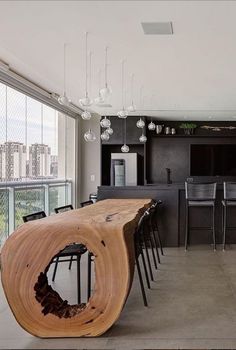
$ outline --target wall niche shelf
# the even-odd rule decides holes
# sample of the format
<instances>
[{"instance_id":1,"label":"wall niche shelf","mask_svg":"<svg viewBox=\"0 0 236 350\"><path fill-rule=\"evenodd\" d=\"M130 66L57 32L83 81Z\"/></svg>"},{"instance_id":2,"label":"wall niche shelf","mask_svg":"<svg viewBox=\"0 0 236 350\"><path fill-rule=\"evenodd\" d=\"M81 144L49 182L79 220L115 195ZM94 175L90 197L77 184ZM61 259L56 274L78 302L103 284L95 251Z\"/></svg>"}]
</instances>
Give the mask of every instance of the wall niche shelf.
<instances>
[{"instance_id":1,"label":"wall niche shelf","mask_svg":"<svg viewBox=\"0 0 236 350\"><path fill-rule=\"evenodd\" d=\"M147 137L147 142L143 144L139 142L139 137L141 136L142 130L136 127L136 123L140 116L130 116L126 119L127 125L127 144L130 148L130 152L137 153L139 158L138 175L138 185L161 183L166 183L166 168L171 169L171 180L174 182L184 183L185 179L189 177L190 161L190 157L189 152L191 144L236 144L236 130L230 130L224 129L221 131L214 131L200 128L201 126L222 127L228 127L232 126L236 127L236 122L229 122L225 121L215 122L193 121L197 126L193 135L186 135L178 128L183 121L170 121L154 120L155 124L165 125L171 128L175 128L178 133L174 135L156 134L156 132L148 130L147 126L151 119L147 117L142 117L146 124L145 132ZM111 153L121 153L120 149L124 141L124 120L115 116L110 117L112 127L114 132L109 141L101 142L101 151L102 157L101 172L102 186L110 186L110 175Z\"/></svg>"}]
</instances>

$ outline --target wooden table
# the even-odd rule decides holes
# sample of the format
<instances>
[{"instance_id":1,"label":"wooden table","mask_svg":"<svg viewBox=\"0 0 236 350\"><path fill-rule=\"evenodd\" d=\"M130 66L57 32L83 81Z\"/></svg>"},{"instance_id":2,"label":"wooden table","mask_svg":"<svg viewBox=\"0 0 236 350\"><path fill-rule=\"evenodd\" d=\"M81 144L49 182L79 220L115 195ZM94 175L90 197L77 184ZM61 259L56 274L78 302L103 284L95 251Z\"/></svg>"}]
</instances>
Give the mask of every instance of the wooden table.
<instances>
[{"instance_id":1,"label":"wooden table","mask_svg":"<svg viewBox=\"0 0 236 350\"><path fill-rule=\"evenodd\" d=\"M1 272L2 284L10 307L18 323L28 332L38 337L79 337L83 336L90 337L100 335L110 328L118 318L127 298L132 284L134 269L134 255L133 234L138 221L142 214L151 203L151 199L108 199L80 209L67 212L24 224L17 229L8 239L2 249L1 256ZM66 308L63 317L59 317L56 311L50 311L50 304L58 294L48 285L46 273L54 256L66 246L74 242L83 243L95 257L95 290L88 303L79 305L68 305L61 303L60 307ZM39 291L39 285L43 286Z\"/></svg>"}]
</instances>

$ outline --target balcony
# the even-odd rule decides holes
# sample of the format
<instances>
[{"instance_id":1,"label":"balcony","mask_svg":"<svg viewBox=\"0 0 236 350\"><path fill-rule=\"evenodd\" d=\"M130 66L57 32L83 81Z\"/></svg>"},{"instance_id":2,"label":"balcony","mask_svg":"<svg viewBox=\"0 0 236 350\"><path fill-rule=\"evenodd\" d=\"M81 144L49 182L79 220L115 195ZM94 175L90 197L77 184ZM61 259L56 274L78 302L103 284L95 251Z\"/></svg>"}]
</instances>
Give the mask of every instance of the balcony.
<instances>
[{"instance_id":1,"label":"balcony","mask_svg":"<svg viewBox=\"0 0 236 350\"><path fill-rule=\"evenodd\" d=\"M37 211L44 210L48 216L54 212L54 208L63 205L72 203L72 179L55 179L53 180L37 180L29 182L8 182L0 183L0 247L11 233L20 225L23 223L22 216Z\"/></svg>"}]
</instances>

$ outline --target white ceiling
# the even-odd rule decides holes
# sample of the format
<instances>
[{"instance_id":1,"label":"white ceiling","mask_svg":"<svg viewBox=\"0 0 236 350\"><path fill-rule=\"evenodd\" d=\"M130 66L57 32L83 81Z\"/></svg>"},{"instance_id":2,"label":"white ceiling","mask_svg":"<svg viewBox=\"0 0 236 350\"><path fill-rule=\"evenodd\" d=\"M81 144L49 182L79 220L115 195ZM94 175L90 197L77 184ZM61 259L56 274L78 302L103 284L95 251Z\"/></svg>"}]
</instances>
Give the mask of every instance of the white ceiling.
<instances>
[{"instance_id":1,"label":"white ceiling","mask_svg":"<svg viewBox=\"0 0 236 350\"><path fill-rule=\"evenodd\" d=\"M93 53L93 63L92 96L96 96L98 91L98 72L103 66L105 45L110 46L108 79L113 91L111 100L112 108L106 108L109 114L115 114L121 107L121 59L126 59L126 75L127 103L130 103L129 93L130 75L135 73L135 86L134 99L138 108L142 110L135 114L143 114L168 119L209 119L215 120L225 119L232 120L236 113L236 2L226 1L0 1L0 58L8 63L15 70L52 92L61 93L63 86L63 44L68 42L68 95L76 105L84 93L85 70L84 53L84 31L90 31L89 46ZM174 35L144 35L140 22L157 22L173 22ZM143 84L144 105L140 108L140 88ZM98 113L104 113L104 109L95 108Z\"/></svg>"}]
</instances>

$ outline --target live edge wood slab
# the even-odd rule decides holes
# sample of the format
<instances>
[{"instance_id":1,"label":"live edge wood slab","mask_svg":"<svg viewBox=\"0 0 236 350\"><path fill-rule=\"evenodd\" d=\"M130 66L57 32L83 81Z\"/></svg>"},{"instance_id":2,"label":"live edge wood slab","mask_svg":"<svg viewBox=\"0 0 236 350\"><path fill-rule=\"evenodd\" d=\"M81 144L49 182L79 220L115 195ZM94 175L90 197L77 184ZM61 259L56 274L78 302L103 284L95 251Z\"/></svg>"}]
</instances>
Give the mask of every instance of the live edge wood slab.
<instances>
[{"instance_id":1,"label":"live edge wood slab","mask_svg":"<svg viewBox=\"0 0 236 350\"><path fill-rule=\"evenodd\" d=\"M134 269L134 255L133 234L139 218L151 203L151 199L107 199L81 209L70 211L27 223L19 227L8 239L2 249L1 256L1 272L2 284L10 307L18 323L28 332L39 337L88 337L99 336L111 327L118 318L126 301L132 284ZM95 257L95 290L88 303L79 305L68 305L50 285L46 273L54 256L69 244L76 242L84 244Z\"/></svg>"}]
</instances>

